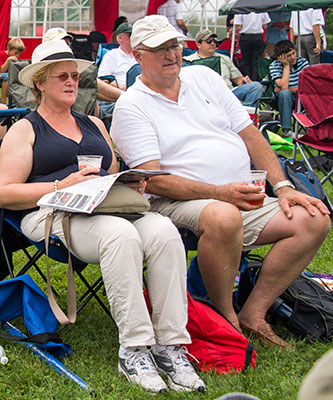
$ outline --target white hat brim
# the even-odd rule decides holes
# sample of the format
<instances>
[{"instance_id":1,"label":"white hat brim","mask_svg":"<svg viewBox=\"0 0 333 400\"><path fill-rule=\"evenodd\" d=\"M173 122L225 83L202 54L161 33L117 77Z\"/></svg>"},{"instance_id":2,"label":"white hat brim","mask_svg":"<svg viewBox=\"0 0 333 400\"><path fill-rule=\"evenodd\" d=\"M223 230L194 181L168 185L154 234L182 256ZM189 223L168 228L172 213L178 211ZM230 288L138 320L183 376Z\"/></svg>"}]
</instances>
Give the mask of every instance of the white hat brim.
<instances>
[{"instance_id":1,"label":"white hat brim","mask_svg":"<svg viewBox=\"0 0 333 400\"><path fill-rule=\"evenodd\" d=\"M19 72L18 77L19 81L24 85L30 88L34 88L34 83L32 79L33 76L38 70L47 65L67 61L71 61L76 63L78 72L81 73L95 63L91 61L81 59L69 58L63 58L65 59L53 60L47 60L28 65Z\"/></svg>"}]
</instances>

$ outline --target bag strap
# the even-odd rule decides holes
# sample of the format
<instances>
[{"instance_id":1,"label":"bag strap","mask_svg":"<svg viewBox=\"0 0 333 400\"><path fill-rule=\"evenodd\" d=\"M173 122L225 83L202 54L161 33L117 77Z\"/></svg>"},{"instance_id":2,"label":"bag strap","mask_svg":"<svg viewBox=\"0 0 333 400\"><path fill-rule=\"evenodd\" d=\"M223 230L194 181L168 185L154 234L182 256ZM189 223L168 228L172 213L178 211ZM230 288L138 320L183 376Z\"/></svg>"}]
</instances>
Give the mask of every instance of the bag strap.
<instances>
[{"instance_id":1,"label":"bag strap","mask_svg":"<svg viewBox=\"0 0 333 400\"><path fill-rule=\"evenodd\" d=\"M45 243L47 260L46 258L47 272L47 286L48 298L51 309L59 323L65 326L75 322L77 313L76 302L76 294L74 276L73 268L70 250L70 238L69 225L70 213L65 212L62 221L62 225L68 252L68 282L67 305L67 310L68 316L64 313L55 300L50 281L50 274L48 260L49 244L52 225L56 211L53 211L47 215L45 223Z\"/></svg>"},{"instance_id":2,"label":"bag strap","mask_svg":"<svg viewBox=\"0 0 333 400\"><path fill-rule=\"evenodd\" d=\"M13 340L23 342L31 342L35 343L44 344L50 341L57 343L63 343L60 337L57 333L48 332L44 332L39 334L33 335L26 337L18 336L5 333L2 331L0 331L0 337L4 338L5 339Z\"/></svg>"}]
</instances>

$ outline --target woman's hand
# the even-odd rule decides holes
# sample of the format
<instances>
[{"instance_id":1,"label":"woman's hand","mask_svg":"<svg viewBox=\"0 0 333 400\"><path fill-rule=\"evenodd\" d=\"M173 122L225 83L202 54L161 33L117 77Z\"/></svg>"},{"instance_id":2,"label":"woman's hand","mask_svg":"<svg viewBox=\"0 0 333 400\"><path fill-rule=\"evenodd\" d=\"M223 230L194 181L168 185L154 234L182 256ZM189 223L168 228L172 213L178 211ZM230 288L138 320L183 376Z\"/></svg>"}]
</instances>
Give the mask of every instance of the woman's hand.
<instances>
[{"instance_id":1,"label":"woman's hand","mask_svg":"<svg viewBox=\"0 0 333 400\"><path fill-rule=\"evenodd\" d=\"M84 181L97 178L100 177L100 168L92 167L86 167L84 168L79 170L78 172L72 173L58 183L58 189L62 189L66 187L71 186Z\"/></svg>"},{"instance_id":2,"label":"woman's hand","mask_svg":"<svg viewBox=\"0 0 333 400\"><path fill-rule=\"evenodd\" d=\"M147 185L147 181L145 180L139 180L141 181L135 182L127 183L127 187L128 186L135 190L139 193L143 195L145 191Z\"/></svg>"}]
</instances>

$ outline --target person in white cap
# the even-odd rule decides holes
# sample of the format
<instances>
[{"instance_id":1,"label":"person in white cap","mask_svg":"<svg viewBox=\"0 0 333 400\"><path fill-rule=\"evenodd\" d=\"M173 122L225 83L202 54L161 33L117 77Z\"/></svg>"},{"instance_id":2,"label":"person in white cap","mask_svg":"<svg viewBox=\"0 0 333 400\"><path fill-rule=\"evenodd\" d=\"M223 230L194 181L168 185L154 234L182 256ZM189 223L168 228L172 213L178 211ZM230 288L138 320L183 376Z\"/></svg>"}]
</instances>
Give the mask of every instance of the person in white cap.
<instances>
[{"instance_id":1,"label":"person in white cap","mask_svg":"<svg viewBox=\"0 0 333 400\"><path fill-rule=\"evenodd\" d=\"M61 27L52 27L47 30L43 36L42 41L43 42L45 42L55 40L64 40L69 47L70 47L71 44L73 40L73 36L69 34Z\"/></svg>"},{"instance_id":2,"label":"person in white cap","mask_svg":"<svg viewBox=\"0 0 333 400\"><path fill-rule=\"evenodd\" d=\"M266 312L275 300L297 277L313 257L328 233L330 226L329 211L320 200L296 191L290 181L286 180L278 159L261 133L252 123L245 109L216 72L204 66L190 66L182 68L182 51L178 41L179 33L170 25L165 17L150 15L134 23L131 40L134 54L142 69L142 74L118 101L115 108L111 130L111 136L125 162L130 168L159 169L170 171L171 175L153 178L148 182L147 190L151 195L151 209L170 217L177 226L191 229L198 237L198 264L211 301L235 326L257 337L263 343L288 348L292 347L279 337L265 320ZM242 251L264 244L273 244L263 263L258 281L238 316L233 309L232 296L235 277L238 271ZM267 198L261 187L244 183L244 173L250 171L251 160L258 169L268 171L268 178L278 198Z\"/></svg>"},{"instance_id":3,"label":"person in white cap","mask_svg":"<svg viewBox=\"0 0 333 400\"><path fill-rule=\"evenodd\" d=\"M205 389L205 385L192 369L181 345L191 341L187 328L186 262L182 241L176 228L169 219L155 213L146 212L141 218L132 221L112 215L97 215L77 214L70 216L71 252L84 262L100 265L112 315L119 329L119 369L130 381L152 392L165 391L167 387L158 372L152 353L151 346L172 347L173 362L179 367L176 381L169 384L173 389L188 391ZM38 242L45 238L45 220L49 210L45 208L36 209L36 203L44 194L68 187L74 184L117 172L117 161L110 138L103 123L97 118L70 110L76 98L80 74L92 64L86 60L76 59L64 40L44 42L35 48L32 57L32 63L20 71L18 78L21 83L32 89L39 105L37 109L13 125L5 136L0 151L0 207L25 211L20 227L26 236ZM89 167L78 170L77 156L95 153L103 156L101 168ZM148 312L142 289L142 263L146 262L149 298L152 306L152 317ZM58 212L51 230L64 241L62 225L63 212ZM128 184L142 195L147 184L143 181Z\"/></svg>"}]
</instances>

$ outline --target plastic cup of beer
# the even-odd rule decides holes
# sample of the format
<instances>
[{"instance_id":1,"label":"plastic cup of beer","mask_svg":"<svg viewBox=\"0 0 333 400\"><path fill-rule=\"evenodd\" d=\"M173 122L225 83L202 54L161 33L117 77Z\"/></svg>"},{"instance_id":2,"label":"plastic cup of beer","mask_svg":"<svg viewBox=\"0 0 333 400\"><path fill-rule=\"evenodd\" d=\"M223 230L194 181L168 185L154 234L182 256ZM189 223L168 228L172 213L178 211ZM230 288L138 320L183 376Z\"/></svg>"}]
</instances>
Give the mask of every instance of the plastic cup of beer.
<instances>
[{"instance_id":1,"label":"plastic cup of beer","mask_svg":"<svg viewBox=\"0 0 333 400\"><path fill-rule=\"evenodd\" d=\"M260 193L261 192L265 192L266 180L267 175L267 171L261 170L251 170L242 174L243 178L242 179L245 183L260 187L261 189ZM249 200L248 203L252 205L260 207L261 206L263 206L264 200L265 199L260 199L262 200Z\"/></svg>"},{"instance_id":2,"label":"plastic cup of beer","mask_svg":"<svg viewBox=\"0 0 333 400\"><path fill-rule=\"evenodd\" d=\"M101 167L103 156L99 155L78 155L77 158L78 162L78 166L79 170L80 170L87 167L95 167L100 169Z\"/></svg>"}]
</instances>

